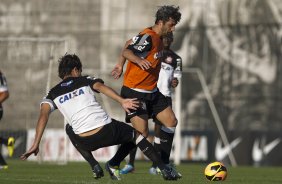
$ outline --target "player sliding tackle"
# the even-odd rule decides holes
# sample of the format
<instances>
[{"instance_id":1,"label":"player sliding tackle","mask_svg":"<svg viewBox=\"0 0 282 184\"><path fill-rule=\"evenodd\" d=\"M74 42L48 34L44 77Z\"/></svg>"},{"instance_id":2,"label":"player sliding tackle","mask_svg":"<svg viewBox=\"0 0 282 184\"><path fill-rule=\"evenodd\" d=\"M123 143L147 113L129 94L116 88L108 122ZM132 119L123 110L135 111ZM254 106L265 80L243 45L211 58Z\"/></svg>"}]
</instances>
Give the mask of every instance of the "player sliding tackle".
<instances>
[{"instance_id":1,"label":"player sliding tackle","mask_svg":"<svg viewBox=\"0 0 282 184\"><path fill-rule=\"evenodd\" d=\"M96 179L104 176L103 170L93 156L91 152L103 147L121 144L113 158L106 163L106 169L109 173L112 179L116 180L120 180L119 169L119 165L128 154L130 150L137 145L149 159L157 163L159 168L161 169L162 175L165 180L178 180L176 171L164 164L150 143L143 136L130 126L126 124L110 118L97 101L94 93L102 93L120 103L124 110L129 114L132 110L136 110L139 106L139 102L135 99L126 99L121 97L111 88L105 85L101 79L81 75L82 71L82 65L78 56L69 54L62 57L59 61L59 68L58 66L59 77L63 80L50 90L46 97L41 102L39 118L37 122L35 138L33 143L29 150L21 156L21 160L26 160L32 154L37 155L39 151L39 146L41 139L49 118L49 114L56 109L59 109L68 123L66 126L66 131L72 143L90 165Z\"/></svg>"}]
</instances>

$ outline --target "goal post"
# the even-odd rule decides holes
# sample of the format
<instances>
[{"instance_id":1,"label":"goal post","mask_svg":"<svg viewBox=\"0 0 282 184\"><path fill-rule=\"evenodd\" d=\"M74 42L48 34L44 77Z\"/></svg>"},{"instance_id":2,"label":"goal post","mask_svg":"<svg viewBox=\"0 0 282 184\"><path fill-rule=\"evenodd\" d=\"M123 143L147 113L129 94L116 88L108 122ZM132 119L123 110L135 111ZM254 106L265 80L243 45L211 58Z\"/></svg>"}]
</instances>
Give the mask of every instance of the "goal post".
<instances>
[{"instance_id":1,"label":"goal post","mask_svg":"<svg viewBox=\"0 0 282 184\"><path fill-rule=\"evenodd\" d=\"M175 141L174 152L174 163L177 165L179 165L181 161L181 128L182 124L181 111L181 100L182 82L182 78L179 78L179 83L175 90L175 114L178 120L178 122L175 134L174 143Z\"/></svg>"}]
</instances>

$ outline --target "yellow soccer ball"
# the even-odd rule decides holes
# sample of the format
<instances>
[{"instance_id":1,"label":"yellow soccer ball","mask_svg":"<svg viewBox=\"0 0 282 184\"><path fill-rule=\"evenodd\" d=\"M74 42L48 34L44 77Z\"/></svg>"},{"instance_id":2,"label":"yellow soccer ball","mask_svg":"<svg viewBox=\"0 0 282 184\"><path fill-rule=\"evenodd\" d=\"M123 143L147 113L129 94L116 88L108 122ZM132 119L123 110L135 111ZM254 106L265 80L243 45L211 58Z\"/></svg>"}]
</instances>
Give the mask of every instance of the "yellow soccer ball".
<instances>
[{"instance_id":1,"label":"yellow soccer ball","mask_svg":"<svg viewBox=\"0 0 282 184\"><path fill-rule=\"evenodd\" d=\"M226 179L227 175L227 170L225 166L220 162L216 161L217 162L213 162L207 165L205 169L204 173L207 179L211 181L224 181Z\"/></svg>"}]
</instances>

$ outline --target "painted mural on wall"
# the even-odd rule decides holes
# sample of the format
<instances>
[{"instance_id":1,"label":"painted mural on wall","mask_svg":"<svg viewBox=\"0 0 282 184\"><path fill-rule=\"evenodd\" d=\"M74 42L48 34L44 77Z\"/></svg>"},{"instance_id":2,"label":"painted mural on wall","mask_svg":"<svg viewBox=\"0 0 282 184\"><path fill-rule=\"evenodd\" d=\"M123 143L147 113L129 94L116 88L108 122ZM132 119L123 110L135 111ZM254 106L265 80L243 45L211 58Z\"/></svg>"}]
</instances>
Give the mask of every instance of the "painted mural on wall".
<instances>
[{"instance_id":1,"label":"painted mural on wall","mask_svg":"<svg viewBox=\"0 0 282 184\"><path fill-rule=\"evenodd\" d=\"M278 0L209 0L147 1L129 1L118 5L117 1L111 1L112 11L116 5L124 11L118 13L111 11L109 18L114 15L118 18L119 24L115 23L115 19L108 20L110 25L114 24L114 27L108 26L111 31L107 33L102 43L106 49L111 50L111 54L104 53L105 61L111 61L108 70L112 68L126 39L131 38L146 26L151 26L154 21L154 14L157 6L166 3L179 5L182 13L182 19L176 27L174 49L183 59L184 68L188 69L195 68L200 69L203 74L210 92L218 114L226 130L281 130L282 126L280 112L280 81L281 75L279 62L281 53L281 41L282 33L280 24L282 20L282 3ZM199 81L199 76L194 73L189 72L184 74L183 80L186 84L182 92L182 98L184 129L215 129L214 118ZM146 9L135 8L142 4L148 5ZM136 19L137 15L141 15Z\"/></svg>"},{"instance_id":2,"label":"painted mural on wall","mask_svg":"<svg viewBox=\"0 0 282 184\"><path fill-rule=\"evenodd\" d=\"M222 122L227 130L281 130L282 126L280 113L281 109L281 65L279 61L281 57L281 34L282 2L273 0L267 1L204 1L194 1L189 5L195 8L187 8L188 16L184 16L178 29L175 48L184 59L184 66L191 68L200 68L204 75L217 110ZM183 80L187 80L183 90L184 105L186 110L185 118L186 128L204 129L213 127L214 123L214 119L201 86L199 84L199 76L188 72ZM209 7L207 12L205 7ZM205 4L210 6L202 6Z\"/></svg>"}]
</instances>

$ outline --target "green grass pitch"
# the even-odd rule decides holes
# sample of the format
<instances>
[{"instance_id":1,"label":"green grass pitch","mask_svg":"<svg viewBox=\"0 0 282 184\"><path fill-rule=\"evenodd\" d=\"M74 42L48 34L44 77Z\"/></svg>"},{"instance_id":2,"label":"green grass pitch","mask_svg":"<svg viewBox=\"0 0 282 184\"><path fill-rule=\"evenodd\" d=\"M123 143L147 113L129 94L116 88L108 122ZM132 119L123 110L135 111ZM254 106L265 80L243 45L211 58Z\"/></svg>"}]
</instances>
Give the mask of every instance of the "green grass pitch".
<instances>
[{"instance_id":1,"label":"green grass pitch","mask_svg":"<svg viewBox=\"0 0 282 184\"><path fill-rule=\"evenodd\" d=\"M9 170L0 170L0 183L3 184L100 184L104 183L109 184L113 183L132 184L149 184L153 183L155 184L168 183L191 184L200 184L215 183L212 181L207 181L204 176L203 171L206 165L202 164L192 164L184 163L176 167L183 174L183 178L177 181L164 181L161 176L158 175L154 176L147 173L151 162L136 162L136 171L132 174L123 175L121 181L112 181L106 171L104 169L105 175L102 179L96 180L92 178L92 174L90 168L86 162L71 162L65 165L59 165L48 163L41 164L34 162L15 160L8 160L9 166ZM226 181L218 183L233 184L278 184L282 184L282 167L241 167L232 168L234 167L227 167L228 171L228 176ZM103 168L105 163L100 163Z\"/></svg>"}]
</instances>

